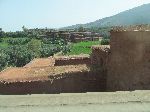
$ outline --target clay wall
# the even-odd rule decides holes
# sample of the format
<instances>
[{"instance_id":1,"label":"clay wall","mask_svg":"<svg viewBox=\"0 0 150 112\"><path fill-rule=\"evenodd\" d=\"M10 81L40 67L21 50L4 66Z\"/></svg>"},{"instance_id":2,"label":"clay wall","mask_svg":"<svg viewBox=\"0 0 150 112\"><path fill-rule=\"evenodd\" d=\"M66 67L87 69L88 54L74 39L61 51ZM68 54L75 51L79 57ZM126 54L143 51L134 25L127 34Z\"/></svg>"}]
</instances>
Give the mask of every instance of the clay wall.
<instances>
[{"instance_id":1,"label":"clay wall","mask_svg":"<svg viewBox=\"0 0 150 112\"><path fill-rule=\"evenodd\" d=\"M107 65L110 51L110 46L108 45L98 45L96 46L92 46L91 62L91 63L93 67L95 68L93 69L97 69L106 70L107 69Z\"/></svg>"},{"instance_id":2,"label":"clay wall","mask_svg":"<svg viewBox=\"0 0 150 112\"><path fill-rule=\"evenodd\" d=\"M71 58L59 58L55 59L55 66L59 66L68 65L74 65L85 64L90 65L91 64L91 60L90 57L75 57Z\"/></svg>"},{"instance_id":3,"label":"clay wall","mask_svg":"<svg viewBox=\"0 0 150 112\"><path fill-rule=\"evenodd\" d=\"M78 37L80 38L76 37L74 42L78 42L91 41L99 41L100 39L100 37L86 37L82 38Z\"/></svg>"},{"instance_id":4,"label":"clay wall","mask_svg":"<svg viewBox=\"0 0 150 112\"><path fill-rule=\"evenodd\" d=\"M96 92L105 91L106 89L106 79L105 75L99 74L101 73L93 72L84 72L80 73L74 73L66 74L65 77L57 78L58 79L53 79L53 76L51 76L49 81L40 81L22 82L17 82L7 83L1 82L0 85L0 94L12 94L10 95L17 94L51 94L68 93L73 93L90 92Z\"/></svg>"},{"instance_id":5,"label":"clay wall","mask_svg":"<svg viewBox=\"0 0 150 112\"><path fill-rule=\"evenodd\" d=\"M150 31L112 31L111 34L110 48L111 50L110 59L108 68L107 81L107 90L110 91L118 91L125 90L123 91L130 90L145 90L150 89Z\"/></svg>"}]
</instances>

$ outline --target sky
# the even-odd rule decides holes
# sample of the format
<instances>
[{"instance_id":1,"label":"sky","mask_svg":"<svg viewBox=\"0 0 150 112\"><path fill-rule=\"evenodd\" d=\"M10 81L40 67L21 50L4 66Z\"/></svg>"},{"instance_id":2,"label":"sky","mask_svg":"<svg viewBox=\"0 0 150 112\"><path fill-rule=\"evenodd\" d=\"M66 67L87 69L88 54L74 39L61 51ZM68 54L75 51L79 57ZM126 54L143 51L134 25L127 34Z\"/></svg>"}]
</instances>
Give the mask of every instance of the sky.
<instances>
[{"instance_id":1,"label":"sky","mask_svg":"<svg viewBox=\"0 0 150 112\"><path fill-rule=\"evenodd\" d=\"M4 32L5 31L13 31L22 30L22 26L24 26L28 28L46 28L44 27L51 28L59 28L63 27L82 23L82 24L95 21L102 18L111 16L123 11L139 6L145 4L150 3L150 0L0 0L0 28L2 28Z\"/></svg>"}]
</instances>

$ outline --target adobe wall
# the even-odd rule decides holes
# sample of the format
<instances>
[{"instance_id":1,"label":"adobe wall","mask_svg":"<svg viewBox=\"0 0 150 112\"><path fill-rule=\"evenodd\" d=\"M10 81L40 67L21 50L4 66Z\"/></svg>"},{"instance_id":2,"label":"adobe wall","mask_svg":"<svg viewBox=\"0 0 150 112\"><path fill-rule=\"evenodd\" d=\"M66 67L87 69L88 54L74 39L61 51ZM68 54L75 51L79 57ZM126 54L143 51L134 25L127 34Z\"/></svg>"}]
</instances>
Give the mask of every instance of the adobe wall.
<instances>
[{"instance_id":1,"label":"adobe wall","mask_svg":"<svg viewBox=\"0 0 150 112\"><path fill-rule=\"evenodd\" d=\"M106 89L106 77L103 75L96 72L83 72L81 73L72 73L60 76L59 76L56 78L55 78L52 76L51 76L49 81L40 81L22 82L13 82L7 83L1 82L0 85L0 94L12 94L10 95L17 94L49 94L54 93L52 94L59 93L71 93L88 92L96 92L105 91Z\"/></svg>"},{"instance_id":2,"label":"adobe wall","mask_svg":"<svg viewBox=\"0 0 150 112\"><path fill-rule=\"evenodd\" d=\"M111 34L110 48L111 50L110 59L108 68L107 81L107 87L108 91L133 90L145 90L150 89L150 31L112 31Z\"/></svg>"},{"instance_id":3,"label":"adobe wall","mask_svg":"<svg viewBox=\"0 0 150 112\"><path fill-rule=\"evenodd\" d=\"M108 45L95 45L97 46L92 46L91 62L91 63L94 68L95 69L106 70L107 69L107 65L109 57L110 51L110 46Z\"/></svg>"},{"instance_id":4,"label":"adobe wall","mask_svg":"<svg viewBox=\"0 0 150 112\"><path fill-rule=\"evenodd\" d=\"M63 58L59 57L61 58L55 58L55 66L59 66L70 65L74 65L85 64L90 65L91 64L91 60L90 57L69 57Z\"/></svg>"}]
</instances>

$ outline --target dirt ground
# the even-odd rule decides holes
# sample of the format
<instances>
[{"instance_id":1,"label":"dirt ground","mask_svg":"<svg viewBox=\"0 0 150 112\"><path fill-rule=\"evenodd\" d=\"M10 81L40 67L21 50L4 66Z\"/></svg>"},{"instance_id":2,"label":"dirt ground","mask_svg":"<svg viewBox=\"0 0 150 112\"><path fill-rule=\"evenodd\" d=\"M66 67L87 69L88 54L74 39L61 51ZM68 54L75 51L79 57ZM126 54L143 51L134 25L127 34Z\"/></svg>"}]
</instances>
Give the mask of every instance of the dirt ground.
<instances>
[{"instance_id":1,"label":"dirt ground","mask_svg":"<svg viewBox=\"0 0 150 112\"><path fill-rule=\"evenodd\" d=\"M44 67L37 67L33 68L27 67L23 67L17 68L17 67L5 69L4 71L0 72L0 81L12 82L21 81L29 81L33 80L31 81L42 80L49 80L49 76L59 75L67 73L78 72L87 71L90 69L85 65L69 65L67 66L62 66L56 67L58 66Z\"/></svg>"},{"instance_id":2,"label":"dirt ground","mask_svg":"<svg viewBox=\"0 0 150 112\"><path fill-rule=\"evenodd\" d=\"M59 94L51 95L32 95L14 96L0 96L0 112L49 112L149 112L150 110L150 91L135 91L133 92L119 92L99 93L89 93L69 94Z\"/></svg>"},{"instance_id":3,"label":"dirt ground","mask_svg":"<svg viewBox=\"0 0 150 112\"><path fill-rule=\"evenodd\" d=\"M51 57L47 58L38 58L34 59L26 65L23 67L31 67L29 68L33 67L31 68L36 67L43 67L54 66L55 60Z\"/></svg>"}]
</instances>

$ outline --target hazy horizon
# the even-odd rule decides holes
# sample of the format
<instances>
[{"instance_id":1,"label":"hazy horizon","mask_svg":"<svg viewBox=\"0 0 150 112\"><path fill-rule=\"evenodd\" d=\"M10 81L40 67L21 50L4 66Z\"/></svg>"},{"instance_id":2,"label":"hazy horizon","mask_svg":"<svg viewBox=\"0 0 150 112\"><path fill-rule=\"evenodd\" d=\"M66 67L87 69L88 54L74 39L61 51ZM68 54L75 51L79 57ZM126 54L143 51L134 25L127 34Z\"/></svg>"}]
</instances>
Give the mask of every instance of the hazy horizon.
<instances>
[{"instance_id":1,"label":"hazy horizon","mask_svg":"<svg viewBox=\"0 0 150 112\"><path fill-rule=\"evenodd\" d=\"M126 10L145 4L150 3L150 0L128 0L130 1L122 0L118 1L118 0L109 1L107 0L103 1L95 0L88 0L90 1L84 0L33 0L0 0L0 11L1 15L0 28L1 28L5 31L12 31L21 30L23 25L28 28L46 28L44 27L53 28L57 28L78 24L82 24L92 22L96 20L111 16Z\"/></svg>"}]
</instances>

